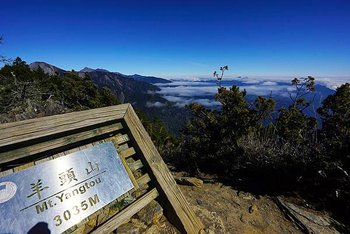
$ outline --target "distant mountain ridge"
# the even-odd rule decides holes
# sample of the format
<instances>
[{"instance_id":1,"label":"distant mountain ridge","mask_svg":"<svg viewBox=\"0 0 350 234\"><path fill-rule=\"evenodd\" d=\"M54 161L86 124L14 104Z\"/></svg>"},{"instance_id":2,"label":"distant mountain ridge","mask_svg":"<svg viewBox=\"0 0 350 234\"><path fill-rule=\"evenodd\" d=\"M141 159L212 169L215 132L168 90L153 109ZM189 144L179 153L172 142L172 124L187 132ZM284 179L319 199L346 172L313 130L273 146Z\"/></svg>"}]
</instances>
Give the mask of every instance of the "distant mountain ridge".
<instances>
[{"instance_id":1,"label":"distant mountain ridge","mask_svg":"<svg viewBox=\"0 0 350 234\"><path fill-rule=\"evenodd\" d=\"M34 62L29 65L29 66L31 70L35 70L42 69L45 73L51 75L49 76L56 75L62 75L68 71L66 71L50 64L43 62Z\"/></svg>"},{"instance_id":2,"label":"distant mountain ridge","mask_svg":"<svg viewBox=\"0 0 350 234\"><path fill-rule=\"evenodd\" d=\"M160 90L159 88L151 83L167 83L172 82L161 78L136 75L131 75L131 76L116 72L111 72L107 70L103 69L94 69L86 67L81 70L77 72L75 71L71 71L77 74L81 77L85 77L86 74L91 78L95 85L101 88L109 88L112 92L118 99L121 103L127 102L131 103L141 109L145 106L147 101L152 100L164 103L167 101L155 92ZM29 66L32 70L36 70L41 69L46 73L50 75L63 75L69 71L64 70L57 67L53 65L43 62L33 62Z\"/></svg>"},{"instance_id":3,"label":"distant mountain ridge","mask_svg":"<svg viewBox=\"0 0 350 234\"><path fill-rule=\"evenodd\" d=\"M84 68L77 72L78 73L88 73L99 72L112 73L118 75L119 77L123 77L152 84L161 83L171 83L171 81L166 79L152 76L145 76L137 74L131 75L127 75L117 72L111 72L105 69L98 68L96 69L91 68L87 67L84 67ZM34 62L29 65L29 66L32 70L36 70L41 69L47 74L52 75L62 75L69 71L67 71L45 62Z\"/></svg>"},{"instance_id":4,"label":"distant mountain ridge","mask_svg":"<svg viewBox=\"0 0 350 234\"><path fill-rule=\"evenodd\" d=\"M36 62L29 65L32 70L42 69L46 73L50 75L57 75L62 76L66 73L72 72L82 77L89 76L97 87L102 88L109 88L121 103L131 103L136 109L144 112L151 118L160 118L168 127L173 132L178 132L185 120L185 116L188 115L185 109L177 107L159 94L160 88L153 84L160 83L171 83L171 81L164 79L150 76L132 75L126 75L117 72L113 72L103 69L94 69L86 67L79 71L66 71L50 64L42 62Z\"/></svg>"},{"instance_id":5,"label":"distant mountain ridge","mask_svg":"<svg viewBox=\"0 0 350 234\"><path fill-rule=\"evenodd\" d=\"M152 76L144 76L136 74L128 76L135 80L147 82L152 84L161 83L171 83L171 81L165 79Z\"/></svg>"},{"instance_id":6,"label":"distant mountain ridge","mask_svg":"<svg viewBox=\"0 0 350 234\"><path fill-rule=\"evenodd\" d=\"M135 80L125 75L119 73L109 72L105 70L101 69L96 69L89 72L77 72L80 77L87 75L91 78L95 85L101 88L109 88L112 92L118 99L122 103L128 102L141 109L146 105L147 100L153 99L157 99L157 101L165 102L167 101L155 92L159 91L159 87L144 81Z\"/></svg>"},{"instance_id":7,"label":"distant mountain ridge","mask_svg":"<svg viewBox=\"0 0 350 234\"><path fill-rule=\"evenodd\" d=\"M79 73L83 73L100 72L113 73L117 75L122 76L136 80L146 82L151 84L162 83L172 83L170 82L172 81L161 78L152 76L145 76L137 74L131 75L127 75L117 72L111 72L105 69L99 69L101 68L96 69L88 68L90 67L86 67L79 71Z\"/></svg>"},{"instance_id":8,"label":"distant mountain ridge","mask_svg":"<svg viewBox=\"0 0 350 234\"><path fill-rule=\"evenodd\" d=\"M78 72L90 72L94 71L94 69L87 67L85 67Z\"/></svg>"}]
</instances>

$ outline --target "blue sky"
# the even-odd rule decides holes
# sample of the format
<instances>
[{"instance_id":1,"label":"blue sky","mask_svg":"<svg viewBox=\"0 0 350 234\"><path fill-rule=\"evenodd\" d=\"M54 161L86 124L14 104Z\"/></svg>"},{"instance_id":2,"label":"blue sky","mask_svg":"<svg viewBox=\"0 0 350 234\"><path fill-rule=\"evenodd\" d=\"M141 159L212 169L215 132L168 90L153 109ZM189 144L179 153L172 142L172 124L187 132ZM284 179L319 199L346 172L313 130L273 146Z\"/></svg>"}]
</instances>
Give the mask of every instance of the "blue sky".
<instances>
[{"instance_id":1,"label":"blue sky","mask_svg":"<svg viewBox=\"0 0 350 234\"><path fill-rule=\"evenodd\" d=\"M50 1L39 0L25 1L12 0L1 2L0 34L4 37L4 44L0 46L0 53L14 59L17 55L29 63L36 61L44 61L62 68L78 70L86 66L94 68L103 68L128 74L136 73L169 77L194 76L210 76L215 69L226 64L231 67L228 75L295 76L350 76L350 0L295 0L291 1L281 0L199 1L163 0L136 1L132 0L124 1L115 0L85 1L70 0Z\"/></svg>"}]
</instances>

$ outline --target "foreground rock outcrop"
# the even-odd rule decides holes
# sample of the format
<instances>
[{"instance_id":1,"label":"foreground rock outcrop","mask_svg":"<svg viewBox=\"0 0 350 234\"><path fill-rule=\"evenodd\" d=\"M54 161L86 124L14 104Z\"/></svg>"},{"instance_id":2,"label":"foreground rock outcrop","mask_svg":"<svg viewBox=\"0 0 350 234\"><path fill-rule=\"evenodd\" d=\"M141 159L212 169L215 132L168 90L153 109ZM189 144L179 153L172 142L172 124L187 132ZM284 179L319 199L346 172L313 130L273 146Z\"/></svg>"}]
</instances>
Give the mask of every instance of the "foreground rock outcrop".
<instances>
[{"instance_id":1,"label":"foreground rock outcrop","mask_svg":"<svg viewBox=\"0 0 350 234\"><path fill-rule=\"evenodd\" d=\"M238 191L229 186L210 180L210 182L204 182L199 179L191 177L184 177L182 173L174 173L174 176L191 207L206 227L200 234L217 234L243 233L247 234L272 233L343 233L337 229L343 226L325 213L319 212L294 204L283 197L255 196L248 192ZM166 218L163 213L163 209L157 201L153 201L141 210L129 220L118 228L114 233L139 234L176 234L180 233Z\"/></svg>"}]
</instances>

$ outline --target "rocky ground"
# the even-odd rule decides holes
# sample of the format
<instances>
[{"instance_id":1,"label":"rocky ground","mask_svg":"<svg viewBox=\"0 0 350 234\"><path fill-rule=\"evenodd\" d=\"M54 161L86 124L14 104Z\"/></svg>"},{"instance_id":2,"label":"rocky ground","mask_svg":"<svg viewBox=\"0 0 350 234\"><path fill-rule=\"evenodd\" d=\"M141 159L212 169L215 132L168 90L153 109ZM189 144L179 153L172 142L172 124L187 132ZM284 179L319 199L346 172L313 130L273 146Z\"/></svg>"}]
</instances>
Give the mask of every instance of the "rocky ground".
<instances>
[{"instance_id":1,"label":"rocky ground","mask_svg":"<svg viewBox=\"0 0 350 234\"><path fill-rule=\"evenodd\" d=\"M183 179L183 173L173 173L184 195L194 211L202 221L206 228L202 234L225 233L234 233L251 234L266 233L270 234L275 233L281 233L285 234L292 233L340 233L335 228L335 220L331 219L327 214L311 210L300 206L290 202L290 199L283 197L255 196L250 193L236 190L231 187L218 182L203 182L195 178L189 178L189 181ZM118 228L117 233L125 233L136 234L140 233L153 234L175 234L179 233L166 219L163 214L163 210L157 202L153 201L152 203L142 210L127 223Z\"/></svg>"},{"instance_id":2,"label":"rocky ground","mask_svg":"<svg viewBox=\"0 0 350 234\"><path fill-rule=\"evenodd\" d=\"M202 187L200 188L192 186L180 186L188 201L191 205L195 212L200 218L206 227L208 233L293 233L302 233L295 224L286 219L284 215L270 197L255 197L249 193L236 191L230 187L218 183L212 184L204 183Z\"/></svg>"},{"instance_id":3,"label":"rocky ground","mask_svg":"<svg viewBox=\"0 0 350 234\"><path fill-rule=\"evenodd\" d=\"M279 196L275 197L266 196L255 196L250 193L242 191L238 191L231 187L218 182L208 182L201 185L197 182L192 186L186 185L179 185L187 200L190 204L197 215L202 221L206 228L206 233L246 233L244 234L270 233L303 233L326 234L349 233L349 230L343 225L330 217L328 213L314 210L308 205L306 201L300 198ZM181 173L174 173L175 177L182 177Z\"/></svg>"}]
</instances>

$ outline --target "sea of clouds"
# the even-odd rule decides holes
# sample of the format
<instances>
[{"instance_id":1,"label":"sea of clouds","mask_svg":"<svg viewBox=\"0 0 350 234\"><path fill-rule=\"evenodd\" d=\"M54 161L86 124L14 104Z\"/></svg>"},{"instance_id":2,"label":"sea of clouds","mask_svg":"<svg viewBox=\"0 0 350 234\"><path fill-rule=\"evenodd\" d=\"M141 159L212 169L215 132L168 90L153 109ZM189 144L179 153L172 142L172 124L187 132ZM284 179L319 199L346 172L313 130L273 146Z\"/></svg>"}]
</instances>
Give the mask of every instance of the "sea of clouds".
<instances>
[{"instance_id":1,"label":"sea of clouds","mask_svg":"<svg viewBox=\"0 0 350 234\"><path fill-rule=\"evenodd\" d=\"M220 104L213 99L218 89L218 84L214 79L202 78L192 78L190 79L171 79L172 83L166 83L156 84L160 89L159 93L167 100L174 103L179 107L183 107L193 102L199 103L207 107L214 107ZM239 86L241 90L245 89L249 95L262 96L273 96L288 97L295 92L295 88L289 83L294 77L271 77L267 78L261 77L239 77L237 78L223 78L222 86L229 88L233 85ZM350 77L345 77L329 78L321 77L316 79L317 84L327 87L334 90L342 84L350 81ZM161 107L165 105L162 103L159 102L155 103L148 103L147 106Z\"/></svg>"}]
</instances>

